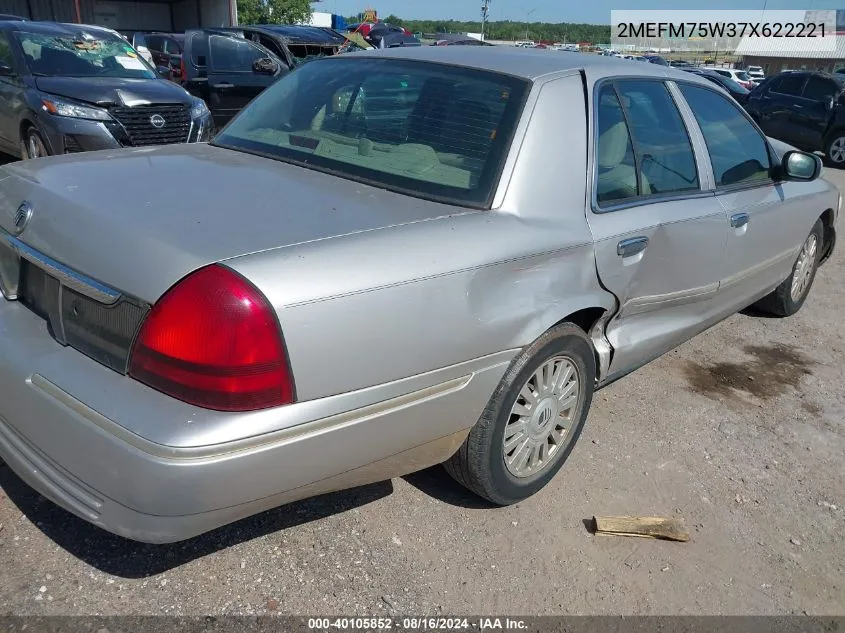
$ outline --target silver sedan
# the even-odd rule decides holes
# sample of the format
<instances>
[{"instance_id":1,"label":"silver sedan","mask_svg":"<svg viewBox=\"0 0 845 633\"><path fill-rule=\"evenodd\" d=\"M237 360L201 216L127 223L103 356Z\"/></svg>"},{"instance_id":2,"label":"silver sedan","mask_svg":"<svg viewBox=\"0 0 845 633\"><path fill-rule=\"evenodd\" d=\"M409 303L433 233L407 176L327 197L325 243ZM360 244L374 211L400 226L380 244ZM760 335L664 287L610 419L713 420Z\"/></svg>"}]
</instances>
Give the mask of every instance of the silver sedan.
<instances>
[{"instance_id":1,"label":"silver sedan","mask_svg":"<svg viewBox=\"0 0 845 633\"><path fill-rule=\"evenodd\" d=\"M511 48L423 47L356 53L306 64L265 91L209 144L106 151L36 160L0 167L0 456L33 488L78 516L124 537L151 542L175 542L296 499L398 476L442 462L459 483L496 504L512 504L541 490L566 461L587 419L593 393L750 304L777 317L795 314L807 298L818 266L832 253L841 197L820 175L820 159L766 138L730 96L706 79L661 66L590 56L557 56Z\"/></svg>"}]
</instances>

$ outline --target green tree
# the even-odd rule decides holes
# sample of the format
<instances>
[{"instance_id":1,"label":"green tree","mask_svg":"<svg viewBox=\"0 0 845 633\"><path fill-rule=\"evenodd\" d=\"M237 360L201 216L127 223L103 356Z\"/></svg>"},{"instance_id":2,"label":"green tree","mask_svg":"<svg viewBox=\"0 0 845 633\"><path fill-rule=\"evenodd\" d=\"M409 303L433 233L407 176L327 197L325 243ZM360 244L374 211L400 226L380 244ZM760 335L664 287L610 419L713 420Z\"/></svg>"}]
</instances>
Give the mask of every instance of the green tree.
<instances>
[{"instance_id":1,"label":"green tree","mask_svg":"<svg viewBox=\"0 0 845 633\"><path fill-rule=\"evenodd\" d=\"M302 22L307 22L310 18L312 12L309 0L237 0L238 14L238 22L243 25L254 24L286 24Z\"/></svg>"}]
</instances>

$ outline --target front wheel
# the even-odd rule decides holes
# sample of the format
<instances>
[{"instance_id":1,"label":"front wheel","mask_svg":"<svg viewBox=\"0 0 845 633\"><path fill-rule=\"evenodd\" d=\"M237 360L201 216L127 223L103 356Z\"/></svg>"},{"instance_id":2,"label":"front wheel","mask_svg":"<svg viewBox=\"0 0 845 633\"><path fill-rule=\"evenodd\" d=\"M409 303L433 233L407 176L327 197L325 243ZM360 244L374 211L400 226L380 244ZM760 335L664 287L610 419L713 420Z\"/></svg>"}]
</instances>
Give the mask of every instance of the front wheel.
<instances>
[{"instance_id":1,"label":"front wheel","mask_svg":"<svg viewBox=\"0 0 845 633\"><path fill-rule=\"evenodd\" d=\"M28 127L21 142L22 148L22 159L31 159L49 156L50 154L43 139L38 131L33 127Z\"/></svg>"},{"instance_id":2,"label":"front wheel","mask_svg":"<svg viewBox=\"0 0 845 633\"><path fill-rule=\"evenodd\" d=\"M474 493L497 505L510 505L535 494L551 480L567 459L583 429L592 399L596 374L595 358L591 342L583 330L572 323L564 323L551 329L523 351L510 367L497 388L481 417L458 452L444 465L451 476Z\"/></svg>"},{"instance_id":3,"label":"front wheel","mask_svg":"<svg viewBox=\"0 0 845 633\"><path fill-rule=\"evenodd\" d=\"M823 249L823 226L820 220L817 220L811 232L804 242L789 277L771 293L756 303L754 307L773 316L786 317L794 315L801 309L812 287Z\"/></svg>"}]
</instances>

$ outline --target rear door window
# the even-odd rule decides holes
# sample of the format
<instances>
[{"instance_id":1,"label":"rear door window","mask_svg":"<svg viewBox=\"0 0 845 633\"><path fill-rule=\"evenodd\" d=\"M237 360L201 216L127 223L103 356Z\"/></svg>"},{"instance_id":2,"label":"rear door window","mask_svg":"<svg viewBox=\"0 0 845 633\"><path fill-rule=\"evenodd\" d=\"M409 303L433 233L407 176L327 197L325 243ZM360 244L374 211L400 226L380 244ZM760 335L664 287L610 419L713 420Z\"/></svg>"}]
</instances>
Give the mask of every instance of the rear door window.
<instances>
[{"instance_id":1,"label":"rear door window","mask_svg":"<svg viewBox=\"0 0 845 633\"><path fill-rule=\"evenodd\" d=\"M830 80L815 76L810 76L803 90L803 97L810 100L827 103L839 92L837 84Z\"/></svg>"},{"instance_id":2,"label":"rear door window","mask_svg":"<svg viewBox=\"0 0 845 633\"><path fill-rule=\"evenodd\" d=\"M780 78L777 84L771 88L771 91L791 96L800 96L806 79L805 75L795 75L789 74Z\"/></svg>"},{"instance_id":3,"label":"rear door window","mask_svg":"<svg viewBox=\"0 0 845 633\"><path fill-rule=\"evenodd\" d=\"M489 204L529 85L527 81L492 72L398 59L351 59L342 55L303 65L295 72L282 78L258 97L214 141L230 148L257 153L426 198L449 200L482 207Z\"/></svg>"},{"instance_id":4,"label":"rear door window","mask_svg":"<svg viewBox=\"0 0 845 633\"><path fill-rule=\"evenodd\" d=\"M0 63L10 68L14 68L14 60L7 34L0 30Z\"/></svg>"},{"instance_id":5,"label":"rear door window","mask_svg":"<svg viewBox=\"0 0 845 633\"><path fill-rule=\"evenodd\" d=\"M766 140L752 124L735 103L715 91L702 87L679 83L679 88L692 111L705 139L712 165L717 186L721 187L770 182L771 160Z\"/></svg>"}]
</instances>

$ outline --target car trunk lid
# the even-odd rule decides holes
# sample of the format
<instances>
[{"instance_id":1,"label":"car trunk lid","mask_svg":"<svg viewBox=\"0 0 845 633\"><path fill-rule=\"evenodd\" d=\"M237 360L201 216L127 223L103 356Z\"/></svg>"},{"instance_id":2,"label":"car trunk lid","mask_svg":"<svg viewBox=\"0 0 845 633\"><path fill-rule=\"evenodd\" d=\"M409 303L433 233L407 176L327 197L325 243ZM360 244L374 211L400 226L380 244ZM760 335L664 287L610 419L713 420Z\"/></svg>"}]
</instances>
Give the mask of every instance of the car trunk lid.
<instances>
[{"instance_id":1,"label":"car trunk lid","mask_svg":"<svg viewBox=\"0 0 845 633\"><path fill-rule=\"evenodd\" d=\"M204 144L182 145L146 149L106 151L17 163L3 167L6 177L0 180L0 226L8 233L14 233L14 216L19 205L26 200L33 209L31 220L19 237L29 247L112 288L152 303L184 275L205 265L255 252L433 218L452 213L455 208L398 194L285 163Z\"/></svg>"}]
</instances>

